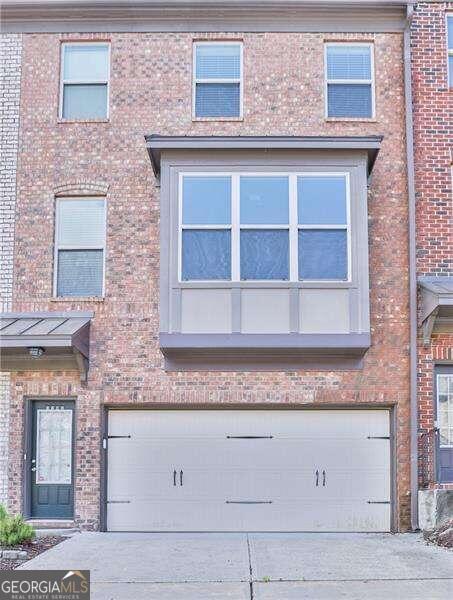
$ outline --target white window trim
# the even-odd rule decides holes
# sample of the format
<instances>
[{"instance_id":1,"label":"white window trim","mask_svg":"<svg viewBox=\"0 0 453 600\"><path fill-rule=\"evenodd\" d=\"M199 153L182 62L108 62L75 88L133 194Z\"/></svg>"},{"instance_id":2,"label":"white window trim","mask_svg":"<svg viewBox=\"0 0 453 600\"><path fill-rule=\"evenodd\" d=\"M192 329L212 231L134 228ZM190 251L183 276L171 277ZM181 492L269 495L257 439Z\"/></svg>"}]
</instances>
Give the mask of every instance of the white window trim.
<instances>
[{"instance_id":1,"label":"white window trim","mask_svg":"<svg viewBox=\"0 0 453 600\"><path fill-rule=\"evenodd\" d=\"M178 280L180 284L207 282L212 283L253 283L279 283L283 285L290 283L352 283L352 253L350 173L341 171L317 172L308 171L292 172L195 172L179 172L178 191ZM240 233L241 229L276 229L289 231L289 278L284 280L240 280ZM184 229L225 230L231 230L231 280L182 280L182 233ZM304 229L340 230L344 229L347 233L347 279L299 279L298 268L298 231ZM289 177L289 223L268 225L264 224L255 225L251 224L241 225L240 220L240 177ZM184 176L193 177L231 177L231 224L215 225L183 225L183 180ZM318 224L302 225L298 224L298 204L297 183L298 177L341 177L345 177L346 185L346 225Z\"/></svg>"},{"instance_id":2,"label":"white window trim","mask_svg":"<svg viewBox=\"0 0 453 600\"><path fill-rule=\"evenodd\" d=\"M226 41L217 40L215 41L197 41L193 43L192 79L192 116L193 120L243 120L243 42L239 40L235 41L230 40ZM199 116L196 115L196 85L199 83L210 83L214 84L223 83L239 83L240 95L240 108L239 115L231 117L229 116L207 117ZM230 45L239 46L240 52L240 78L196 78L196 71L197 47L202 46L211 45Z\"/></svg>"},{"instance_id":3,"label":"white window trim","mask_svg":"<svg viewBox=\"0 0 453 600\"><path fill-rule=\"evenodd\" d=\"M449 45L448 33L449 31L449 21L450 19L453 25L453 13L446 13L446 19L445 24L446 30L445 40L446 38L447 61L447 84L449 88L453 88L453 80L450 80L450 69L449 67L450 57L453 57L453 45L451 48Z\"/></svg>"},{"instance_id":4,"label":"white window trim","mask_svg":"<svg viewBox=\"0 0 453 600\"><path fill-rule=\"evenodd\" d=\"M376 117L375 79L375 68L374 47L374 43L354 42L328 42L324 44L324 82L325 112L325 119L352 120L362 120L375 119ZM372 113L370 117L356 117L352 116L344 117L329 116L328 109L328 84L367 84L371 86L372 106ZM339 46L356 46L370 49L371 67L371 79L329 79L328 74L327 51L329 47L336 47Z\"/></svg>"},{"instance_id":5,"label":"white window trim","mask_svg":"<svg viewBox=\"0 0 453 600\"><path fill-rule=\"evenodd\" d=\"M111 46L110 42L94 41L88 41L86 42L65 42L61 44L60 57L60 79L59 102L59 119L72 121L73 120L85 120L87 119L74 119L63 116L63 100L64 86L67 84L107 84L106 113L106 117L101 119L94 117L86 120L99 120L109 119L110 115L110 74L111 52ZM64 58L65 48L71 46L88 46L86 45L102 46L107 47L107 62L108 75L107 79L64 79Z\"/></svg>"},{"instance_id":6,"label":"white window trim","mask_svg":"<svg viewBox=\"0 0 453 600\"><path fill-rule=\"evenodd\" d=\"M440 431L440 406L439 395L440 397L439 390L439 377L448 377L453 379L453 373L447 373L436 373L436 399L437 423L439 427L439 433ZM440 434L439 437L439 448L453 448L453 444L442 444L440 440Z\"/></svg>"},{"instance_id":7,"label":"white window trim","mask_svg":"<svg viewBox=\"0 0 453 600\"><path fill-rule=\"evenodd\" d=\"M104 297L105 293L106 254L106 240L107 218L107 204L105 196L69 196L67 197L56 198L55 213L54 249L54 261L53 284L53 298L64 298L67 296L58 296L58 280L59 258L59 250L103 250L102 294L100 297ZM58 239L59 223L59 204L69 200L78 200L83 201L98 200L102 200L104 205L104 220L103 245L70 245L60 244ZM80 297L84 297L83 293ZM77 296L70 296L75 298Z\"/></svg>"}]
</instances>

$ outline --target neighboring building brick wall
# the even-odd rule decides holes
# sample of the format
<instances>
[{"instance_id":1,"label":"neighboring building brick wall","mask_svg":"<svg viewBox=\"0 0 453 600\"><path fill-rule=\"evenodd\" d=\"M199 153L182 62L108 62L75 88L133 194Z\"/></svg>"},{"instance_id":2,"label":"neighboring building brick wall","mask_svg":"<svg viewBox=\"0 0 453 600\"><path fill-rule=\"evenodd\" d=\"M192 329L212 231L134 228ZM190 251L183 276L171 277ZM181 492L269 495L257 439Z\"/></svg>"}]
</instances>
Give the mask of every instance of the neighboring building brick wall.
<instances>
[{"instance_id":1,"label":"neighboring building brick wall","mask_svg":"<svg viewBox=\"0 0 453 600\"><path fill-rule=\"evenodd\" d=\"M18 143L22 36L18 34L0 34L0 63L2 67L0 93L0 243L0 312L11 310L13 279L14 226L16 195L16 178ZM7 474L9 425L10 378L8 373L0 373L0 504L7 504L8 497Z\"/></svg>"},{"instance_id":2,"label":"neighboring building brick wall","mask_svg":"<svg viewBox=\"0 0 453 600\"><path fill-rule=\"evenodd\" d=\"M84 528L97 528L99 519L101 406L107 404L149 405L167 403L174 405L265 404L394 406L396 410L397 528L410 528L409 419L408 212L406 169L402 35L398 34L359 35L329 34L256 34L204 36L181 34L101 34L112 40L111 119L109 123L57 123L60 39L95 39L97 35L24 35L21 131L21 164L15 258L14 310L95 309L91 331L91 359L88 386L81 385L75 373L22 373L14 378L10 489L14 507L21 505L22 483L23 396L77 396L76 519ZM153 177L143 138L145 133L201 135L385 135L382 148L374 170L369 198L371 309L372 345L361 371L314 372L310 371L233 373L211 372L165 372L158 344L159 320L159 189ZM55 187L74 182L105 181L110 187L107 195L108 213L106 290L105 302L51 301ZM244 39L244 122L191 122L192 39L204 37ZM377 90L377 121L364 122L327 122L324 118L323 41L335 39L370 40L375 42Z\"/></svg>"},{"instance_id":3,"label":"neighboring building brick wall","mask_svg":"<svg viewBox=\"0 0 453 600\"><path fill-rule=\"evenodd\" d=\"M453 12L453 2L419 2L416 6L412 28L412 69L413 91L417 224L417 276L453 276L453 206L452 183L453 132L453 93L448 84L446 13ZM439 362L453 364L453 334L433 334L430 346L425 348L420 334L418 348L418 380L420 451L419 471L421 485L434 478L434 465L433 444L426 442L433 438L435 408L434 387L434 366Z\"/></svg>"}]
</instances>

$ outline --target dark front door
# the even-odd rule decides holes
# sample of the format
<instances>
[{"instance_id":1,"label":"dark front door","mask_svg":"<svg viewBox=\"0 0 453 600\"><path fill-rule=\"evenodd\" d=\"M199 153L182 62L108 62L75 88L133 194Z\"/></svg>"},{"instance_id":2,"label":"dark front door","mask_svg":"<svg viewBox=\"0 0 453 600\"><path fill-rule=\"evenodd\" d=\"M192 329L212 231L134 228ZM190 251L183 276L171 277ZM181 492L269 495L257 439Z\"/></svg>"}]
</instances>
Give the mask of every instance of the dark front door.
<instances>
[{"instance_id":1,"label":"dark front door","mask_svg":"<svg viewBox=\"0 0 453 600\"><path fill-rule=\"evenodd\" d=\"M438 474L438 481L443 482L453 482L453 366L442 365L436 368L435 379L435 386L437 403L437 409L438 445L437 452Z\"/></svg>"},{"instance_id":2,"label":"dark front door","mask_svg":"<svg viewBox=\"0 0 453 600\"><path fill-rule=\"evenodd\" d=\"M33 401L32 406L31 433L32 447L30 469L31 467L31 517L44 519L67 518L73 518L73 444L74 422L74 401Z\"/></svg>"}]
</instances>

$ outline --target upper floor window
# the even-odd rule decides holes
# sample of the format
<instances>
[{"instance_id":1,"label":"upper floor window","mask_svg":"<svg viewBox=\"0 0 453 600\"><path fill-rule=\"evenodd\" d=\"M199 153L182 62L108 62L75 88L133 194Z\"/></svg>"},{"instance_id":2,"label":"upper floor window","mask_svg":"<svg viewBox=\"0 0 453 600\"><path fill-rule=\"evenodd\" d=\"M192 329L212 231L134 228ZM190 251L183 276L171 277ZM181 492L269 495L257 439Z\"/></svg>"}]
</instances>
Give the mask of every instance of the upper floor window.
<instances>
[{"instance_id":1,"label":"upper floor window","mask_svg":"<svg viewBox=\"0 0 453 600\"><path fill-rule=\"evenodd\" d=\"M194 47L193 113L196 118L240 118L242 114L242 44L238 42L195 42Z\"/></svg>"},{"instance_id":2,"label":"upper floor window","mask_svg":"<svg viewBox=\"0 0 453 600\"><path fill-rule=\"evenodd\" d=\"M79 42L81 43L62 43L61 67L60 117L66 119L82 120L97 119L106 119L108 115L109 75L109 44L105 43Z\"/></svg>"},{"instance_id":3,"label":"upper floor window","mask_svg":"<svg viewBox=\"0 0 453 600\"><path fill-rule=\"evenodd\" d=\"M453 88L453 15L447 15L447 28L448 50L448 60L449 82L449 86Z\"/></svg>"},{"instance_id":4,"label":"upper floor window","mask_svg":"<svg viewBox=\"0 0 453 600\"><path fill-rule=\"evenodd\" d=\"M199 280L274 280L278 281L321 280L345 281L349 279L349 204L348 175L343 173L265 174L181 175L180 231L180 281Z\"/></svg>"},{"instance_id":5,"label":"upper floor window","mask_svg":"<svg viewBox=\"0 0 453 600\"><path fill-rule=\"evenodd\" d=\"M90 296L103 297L104 285L105 240L106 218L105 198L95 198L58 198L56 205L55 267L55 277L54 284L56 296Z\"/></svg>"},{"instance_id":6,"label":"upper floor window","mask_svg":"<svg viewBox=\"0 0 453 600\"><path fill-rule=\"evenodd\" d=\"M354 43L329 43L325 46L326 80L326 117L349 118L374 118L375 107L373 49L372 44Z\"/></svg>"}]
</instances>

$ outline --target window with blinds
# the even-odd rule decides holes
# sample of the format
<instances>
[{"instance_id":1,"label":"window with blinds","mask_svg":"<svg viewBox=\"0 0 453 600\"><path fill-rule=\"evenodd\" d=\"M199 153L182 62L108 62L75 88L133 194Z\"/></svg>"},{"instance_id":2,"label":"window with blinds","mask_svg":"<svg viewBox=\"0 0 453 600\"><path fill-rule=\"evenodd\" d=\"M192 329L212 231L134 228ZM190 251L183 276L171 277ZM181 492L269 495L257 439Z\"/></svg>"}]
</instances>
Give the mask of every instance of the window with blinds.
<instances>
[{"instance_id":1,"label":"window with blinds","mask_svg":"<svg viewBox=\"0 0 453 600\"><path fill-rule=\"evenodd\" d=\"M193 113L196 118L240 118L242 114L242 44L237 42L196 42L194 46L194 66Z\"/></svg>"},{"instance_id":2,"label":"window with blinds","mask_svg":"<svg viewBox=\"0 0 453 600\"><path fill-rule=\"evenodd\" d=\"M104 290L104 266L106 221L105 198L62 198L57 200L56 212L55 275L55 294L59 297L79 296L102 297Z\"/></svg>"},{"instance_id":3,"label":"window with blinds","mask_svg":"<svg viewBox=\"0 0 453 600\"><path fill-rule=\"evenodd\" d=\"M109 56L109 45L105 43L79 42L62 44L61 59L60 117L66 119L80 120L99 119L104 119L108 117Z\"/></svg>"},{"instance_id":4,"label":"window with blinds","mask_svg":"<svg viewBox=\"0 0 453 600\"><path fill-rule=\"evenodd\" d=\"M371 44L326 44L325 53L326 61L326 111L327 117L342 118L374 118L374 81L373 49Z\"/></svg>"}]
</instances>

